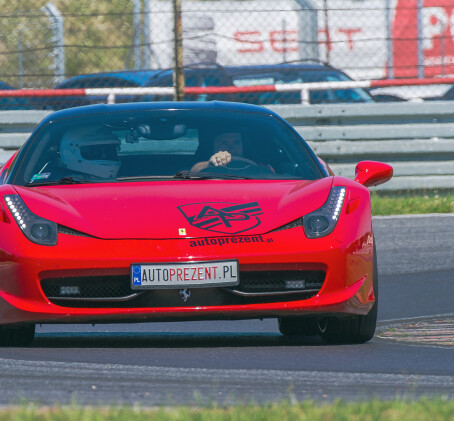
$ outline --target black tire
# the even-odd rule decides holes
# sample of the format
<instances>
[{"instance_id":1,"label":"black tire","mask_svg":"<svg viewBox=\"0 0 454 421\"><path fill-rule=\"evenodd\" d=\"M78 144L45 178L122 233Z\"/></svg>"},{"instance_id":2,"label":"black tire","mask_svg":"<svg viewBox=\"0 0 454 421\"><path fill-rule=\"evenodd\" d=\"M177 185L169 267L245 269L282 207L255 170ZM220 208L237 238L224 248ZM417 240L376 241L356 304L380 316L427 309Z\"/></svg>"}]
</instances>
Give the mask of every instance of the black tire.
<instances>
[{"instance_id":1,"label":"black tire","mask_svg":"<svg viewBox=\"0 0 454 421\"><path fill-rule=\"evenodd\" d=\"M29 346L33 342L35 333L35 324L28 324L30 325L12 326L0 326L0 346L22 347Z\"/></svg>"},{"instance_id":2,"label":"black tire","mask_svg":"<svg viewBox=\"0 0 454 421\"><path fill-rule=\"evenodd\" d=\"M317 319L314 317L279 317L278 320L278 325L280 333L286 336L314 336L318 334L317 323Z\"/></svg>"},{"instance_id":3,"label":"black tire","mask_svg":"<svg viewBox=\"0 0 454 421\"><path fill-rule=\"evenodd\" d=\"M369 341L374 335L377 321L378 299L378 282L377 259L376 248L374 239L373 254L373 288L375 297L375 301L371 309L368 314L364 316L360 315L353 316L346 318L323 318L318 320L318 327L320 335L325 342L330 343L363 343Z\"/></svg>"}]
</instances>

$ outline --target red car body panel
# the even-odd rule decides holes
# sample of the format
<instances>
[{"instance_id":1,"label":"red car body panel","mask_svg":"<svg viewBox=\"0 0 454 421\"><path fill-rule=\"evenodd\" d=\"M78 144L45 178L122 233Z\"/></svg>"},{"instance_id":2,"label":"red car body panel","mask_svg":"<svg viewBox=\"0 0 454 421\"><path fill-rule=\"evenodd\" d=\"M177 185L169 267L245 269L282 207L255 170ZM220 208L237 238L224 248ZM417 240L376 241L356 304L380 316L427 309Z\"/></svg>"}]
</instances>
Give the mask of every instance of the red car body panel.
<instances>
[{"instance_id":1,"label":"red car body panel","mask_svg":"<svg viewBox=\"0 0 454 421\"><path fill-rule=\"evenodd\" d=\"M178 228L186 227L188 237L224 236L225 233L199 229L190 225L178 207L196 203L242 203L259 202L263 217L259 225L246 229L249 236L270 231L320 207L326 202L333 180L329 178L313 181L271 181L255 180L239 183L237 181L223 180L145 182L77 185L44 187L15 187L16 192L20 195L32 212L42 217L102 239L159 238L179 238Z\"/></svg>"}]
</instances>

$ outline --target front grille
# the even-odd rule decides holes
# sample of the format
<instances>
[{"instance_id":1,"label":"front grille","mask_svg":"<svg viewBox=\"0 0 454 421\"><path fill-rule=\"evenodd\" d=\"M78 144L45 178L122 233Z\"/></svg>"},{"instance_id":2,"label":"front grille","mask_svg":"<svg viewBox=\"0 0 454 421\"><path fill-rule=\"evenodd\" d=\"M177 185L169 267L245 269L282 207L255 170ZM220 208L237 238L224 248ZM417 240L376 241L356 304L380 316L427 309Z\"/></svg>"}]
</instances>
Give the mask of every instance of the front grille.
<instances>
[{"instance_id":1,"label":"front grille","mask_svg":"<svg viewBox=\"0 0 454 421\"><path fill-rule=\"evenodd\" d=\"M135 293L130 287L130 277L122 275L120 276L92 276L61 278L43 279L41 284L45 295L50 299L116 299L128 297Z\"/></svg>"},{"instance_id":2,"label":"front grille","mask_svg":"<svg viewBox=\"0 0 454 421\"><path fill-rule=\"evenodd\" d=\"M266 271L240 272L240 285L234 288L235 291L251 294L270 293L310 292L318 292L322 287L325 277L325 272L318 270L296 270L288 271Z\"/></svg>"},{"instance_id":3,"label":"front grille","mask_svg":"<svg viewBox=\"0 0 454 421\"><path fill-rule=\"evenodd\" d=\"M130 285L130 275L66 277L43 279L41 283L44 294L53 303L66 307L120 307L134 308L155 307L202 306L229 305L238 305L307 299L318 293L322 286L325 278L325 272L317 270L290 270L286 271L240 271L240 284L234 287L200 288L191 288L192 297L187 302L183 302L178 289L171 290L165 289L131 290Z\"/></svg>"}]
</instances>

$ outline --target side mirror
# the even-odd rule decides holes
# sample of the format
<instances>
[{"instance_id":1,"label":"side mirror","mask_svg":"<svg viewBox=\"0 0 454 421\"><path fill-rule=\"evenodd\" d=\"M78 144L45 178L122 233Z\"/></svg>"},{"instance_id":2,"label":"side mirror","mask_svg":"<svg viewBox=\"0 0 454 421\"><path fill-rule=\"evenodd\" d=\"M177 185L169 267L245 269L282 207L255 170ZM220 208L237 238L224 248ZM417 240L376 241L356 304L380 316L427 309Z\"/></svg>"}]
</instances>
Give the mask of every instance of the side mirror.
<instances>
[{"instance_id":1,"label":"side mirror","mask_svg":"<svg viewBox=\"0 0 454 421\"><path fill-rule=\"evenodd\" d=\"M384 183L388 181L392 178L393 174L393 168L389 165L381 162L375 161L361 161L356 165L355 174L355 181L367 187L376 186Z\"/></svg>"}]
</instances>

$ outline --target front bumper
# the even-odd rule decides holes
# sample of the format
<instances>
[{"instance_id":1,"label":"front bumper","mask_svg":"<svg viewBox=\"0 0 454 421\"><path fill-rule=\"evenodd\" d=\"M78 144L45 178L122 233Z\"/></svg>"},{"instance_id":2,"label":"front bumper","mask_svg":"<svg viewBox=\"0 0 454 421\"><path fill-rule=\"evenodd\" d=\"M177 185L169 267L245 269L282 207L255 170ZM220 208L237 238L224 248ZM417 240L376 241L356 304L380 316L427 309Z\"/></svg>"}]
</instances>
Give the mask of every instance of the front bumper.
<instances>
[{"instance_id":1,"label":"front bumper","mask_svg":"<svg viewBox=\"0 0 454 421\"><path fill-rule=\"evenodd\" d=\"M69 323L220 319L233 319L290 316L313 314L326 315L367 314L374 303L372 282L373 262L372 231L359 225L355 230L347 230L348 234L342 233L342 242L333 234L327 237L313 240L305 239L301 226L260 236L241 236L243 241L232 242L231 237L217 238L215 242L207 239L143 240L104 240L60 234L58 245L54 247L37 246L20 237L13 252L0 254L0 314L2 323L32 322L37 323ZM220 260L238 259L240 272L286 270L324 270L326 274L323 286L317 294L309 298L300 299L282 295L268 296L266 300L244 304L223 304L210 299L210 291L205 291L205 299L185 302L180 299L178 290L168 291L176 299L172 304L135 307L123 307L113 303L99 308L80 305L74 307L55 303L48 299L42 289L42 279L97 275L108 276L128 275L131 264L141 262L182 262ZM5 251L6 245L0 244Z\"/></svg>"}]
</instances>

